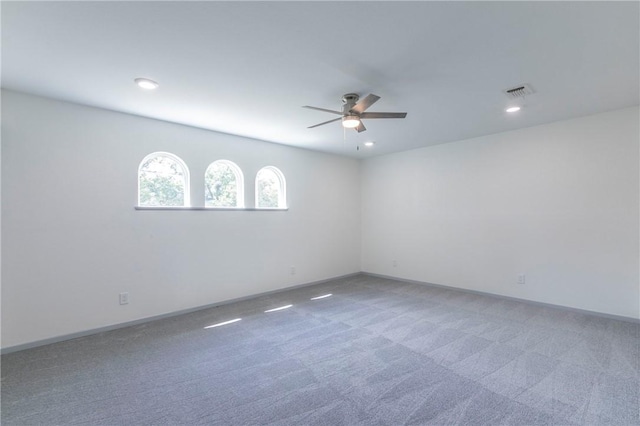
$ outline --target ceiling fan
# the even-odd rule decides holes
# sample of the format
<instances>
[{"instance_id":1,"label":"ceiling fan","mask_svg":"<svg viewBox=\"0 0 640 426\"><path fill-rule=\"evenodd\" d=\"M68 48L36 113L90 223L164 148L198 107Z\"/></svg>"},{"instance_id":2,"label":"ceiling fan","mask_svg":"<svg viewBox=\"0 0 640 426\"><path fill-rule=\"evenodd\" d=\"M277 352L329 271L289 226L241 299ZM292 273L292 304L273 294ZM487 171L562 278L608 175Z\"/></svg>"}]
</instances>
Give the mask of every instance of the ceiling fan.
<instances>
[{"instance_id":1,"label":"ceiling fan","mask_svg":"<svg viewBox=\"0 0 640 426\"><path fill-rule=\"evenodd\" d=\"M407 112L364 112L381 97L373 94L368 95L358 103L359 95L352 93L342 96L342 112L338 111L315 107L306 105L302 107L327 112L342 116L334 119L308 127L313 128L340 120L342 120L343 127L348 128L354 128L359 133L367 130L361 120L366 119L395 118L406 118Z\"/></svg>"}]
</instances>

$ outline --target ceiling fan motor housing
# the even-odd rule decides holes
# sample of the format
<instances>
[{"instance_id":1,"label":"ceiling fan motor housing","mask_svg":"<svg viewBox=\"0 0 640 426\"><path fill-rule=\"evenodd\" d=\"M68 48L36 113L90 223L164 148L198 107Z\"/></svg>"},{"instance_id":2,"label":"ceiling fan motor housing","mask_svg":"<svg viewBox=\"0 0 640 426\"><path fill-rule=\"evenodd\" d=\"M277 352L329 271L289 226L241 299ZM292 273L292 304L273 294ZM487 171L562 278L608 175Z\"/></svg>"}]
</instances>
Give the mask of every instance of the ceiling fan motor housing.
<instances>
[{"instance_id":1,"label":"ceiling fan motor housing","mask_svg":"<svg viewBox=\"0 0 640 426\"><path fill-rule=\"evenodd\" d=\"M350 94L345 94L342 99L343 105L343 106L342 110L343 114L348 115L351 109L353 109L359 99L359 95L352 93L348 93Z\"/></svg>"}]
</instances>

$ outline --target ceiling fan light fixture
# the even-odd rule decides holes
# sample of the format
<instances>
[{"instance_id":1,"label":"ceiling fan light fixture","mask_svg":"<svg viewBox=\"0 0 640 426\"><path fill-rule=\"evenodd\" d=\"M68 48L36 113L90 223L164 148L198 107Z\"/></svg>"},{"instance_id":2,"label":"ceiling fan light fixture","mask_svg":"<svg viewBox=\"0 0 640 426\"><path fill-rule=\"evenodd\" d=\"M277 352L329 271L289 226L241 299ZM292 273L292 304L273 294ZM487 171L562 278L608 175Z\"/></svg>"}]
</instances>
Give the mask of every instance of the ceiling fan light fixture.
<instances>
[{"instance_id":1,"label":"ceiling fan light fixture","mask_svg":"<svg viewBox=\"0 0 640 426\"><path fill-rule=\"evenodd\" d=\"M338 115L339 117L308 127L309 128L314 128L334 122L341 121L344 128L348 128L353 129L360 133L367 130L362 119L376 119L399 118L406 118L407 112L365 112L368 108L380 99L378 95L370 94L358 102L359 96L353 93L349 93L343 96L343 102L342 111L338 111L322 108L306 105L302 107L306 108L316 110Z\"/></svg>"},{"instance_id":2,"label":"ceiling fan light fixture","mask_svg":"<svg viewBox=\"0 0 640 426\"><path fill-rule=\"evenodd\" d=\"M153 90L160 86L159 85L158 83L152 80L145 78L137 78L133 81L140 87L147 90Z\"/></svg>"},{"instance_id":3,"label":"ceiling fan light fixture","mask_svg":"<svg viewBox=\"0 0 640 426\"><path fill-rule=\"evenodd\" d=\"M376 143L372 141L367 141L363 143L365 144L364 145L367 147L371 147Z\"/></svg>"},{"instance_id":4,"label":"ceiling fan light fixture","mask_svg":"<svg viewBox=\"0 0 640 426\"><path fill-rule=\"evenodd\" d=\"M355 128L359 126L360 122L360 120L358 116L354 115L348 115L343 117L342 121L343 127L348 128Z\"/></svg>"}]
</instances>

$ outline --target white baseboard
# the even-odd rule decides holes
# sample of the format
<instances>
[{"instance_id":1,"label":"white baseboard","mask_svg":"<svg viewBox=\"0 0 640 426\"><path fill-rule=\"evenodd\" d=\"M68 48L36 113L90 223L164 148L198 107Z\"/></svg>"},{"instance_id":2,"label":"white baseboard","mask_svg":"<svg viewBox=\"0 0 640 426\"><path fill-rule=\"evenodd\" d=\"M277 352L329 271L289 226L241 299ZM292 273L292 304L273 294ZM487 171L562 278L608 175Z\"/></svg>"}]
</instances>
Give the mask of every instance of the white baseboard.
<instances>
[{"instance_id":1,"label":"white baseboard","mask_svg":"<svg viewBox=\"0 0 640 426\"><path fill-rule=\"evenodd\" d=\"M176 316L206 309L238 302L271 294L274 294L291 290L355 276L360 275L360 271L355 273L348 274L312 282L301 284L242 297L177 311L111 325L58 336L4 348L0 349L0 354L6 354L60 342L127 327Z\"/></svg>"},{"instance_id":2,"label":"white baseboard","mask_svg":"<svg viewBox=\"0 0 640 426\"><path fill-rule=\"evenodd\" d=\"M534 305L547 307L602 317L617 320L640 324L640 318L629 317L587 310L542 302L535 301L508 296L475 290L467 289L444 285L414 280L367 272L361 272L361 274L370 276L415 284L448 289L464 292L494 297L507 300L511 300Z\"/></svg>"}]
</instances>

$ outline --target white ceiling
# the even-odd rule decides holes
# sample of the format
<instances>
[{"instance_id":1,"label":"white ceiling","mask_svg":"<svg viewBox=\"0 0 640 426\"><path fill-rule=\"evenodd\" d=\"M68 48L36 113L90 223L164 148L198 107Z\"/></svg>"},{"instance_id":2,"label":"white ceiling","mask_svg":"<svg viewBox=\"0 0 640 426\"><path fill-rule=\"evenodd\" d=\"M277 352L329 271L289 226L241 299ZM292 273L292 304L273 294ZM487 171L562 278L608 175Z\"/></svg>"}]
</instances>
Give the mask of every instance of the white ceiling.
<instances>
[{"instance_id":1,"label":"white ceiling","mask_svg":"<svg viewBox=\"0 0 640 426\"><path fill-rule=\"evenodd\" d=\"M639 2L2 2L2 87L10 89L273 142L356 157L378 155L520 128L639 104ZM369 111L407 111L406 120L365 120L368 131L359 134L350 129L345 136L339 121L312 130L307 127L336 117L300 107L304 104L339 110L343 93L376 94L382 97ZM527 82L538 92L526 98L522 111L514 115L503 112L509 101L501 90ZM132 83L135 77L148 77L161 83L156 92L143 91ZM369 139L376 142L375 148L356 151L356 146Z\"/></svg>"}]
</instances>

